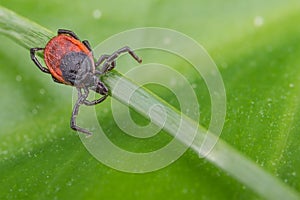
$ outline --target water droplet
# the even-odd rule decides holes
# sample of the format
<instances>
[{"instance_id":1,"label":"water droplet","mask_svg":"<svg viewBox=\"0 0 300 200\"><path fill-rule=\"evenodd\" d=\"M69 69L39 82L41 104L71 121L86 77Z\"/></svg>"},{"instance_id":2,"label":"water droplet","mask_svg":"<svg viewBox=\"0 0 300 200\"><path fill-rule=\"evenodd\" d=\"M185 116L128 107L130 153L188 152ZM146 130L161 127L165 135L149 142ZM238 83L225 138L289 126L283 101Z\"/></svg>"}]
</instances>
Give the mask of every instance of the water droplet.
<instances>
[{"instance_id":1,"label":"water droplet","mask_svg":"<svg viewBox=\"0 0 300 200\"><path fill-rule=\"evenodd\" d=\"M294 86L293 82L292 84L291 82L289 85L290 88L293 88Z\"/></svg>"},{"instance_id":2,"label":"water droplet","mask_svg":"<svg viewBox=\"0 0 300 200\"><path fill-rule=\"evenodd\" d=\"M38 113L38 110L34 108L32 111L32 115L33 113L34 115Z\"/></svg>"},{"instance_id":3,"label":"water droplet","mask_svg":"<svg viewBox=\"0 0 300 200\"><path fill-rule=\"evenodd\" d=\"M282 99L286 99L286 96L285 95L281 95L280 98Z\"/></svg>"},{"instance_id":4,"label":"water droplet","mask_svg":"<svg viewBox=\"0 0 300 200\"><path fill-rule=\"evenodd\" d=\"M0 153L4 155L8 154L8 152L9 151L5 150Z\"/></svg>"},{"instance_id":5,"label":"water droplet","mask_svg":"<svg viewBox=\"0 0 300 200\"><path fill-rule=\"evenodd\" d=\"M56 124L52 124L50 131L52 133L54 133L56 129L57 125L56 127Z\"/></svg>"},{"instance_id":6,"label":"water droplet","mask_svg":"<svg viewBox=\"0 0 300 200\"><path fill-rule=\"evenodd\" d=\"M41 95L44 95L46 91L44 90L46 89L41 88L39 92L40 92Z\"/></svg>"},{"instance_id":7,"label":"water droplet","mask_svg":"<svg viewBox=\"0 0 300 200\"><path fill-rule=\"evenodd\" d=\"M268 102L272 102L272 99L270 98L267 99Z\"/></svg>"},{"instance_id":8,"label":"water droplet","mask_svg":"<svg viewBox=\"0 0 300 200\"><path fill-rule=\"evenodd\" d=\"M99 9L95 9L93 12L93 17L96 19L100 19L102 15L102 13Z\"/></svg>"},{"instance_id":9,"label":"water droplet","mask_svg":"<svg viewBox=\"0 0 300 200\"><path fill-rule=\"evenodd\" d=\"M22 76L21 75L17 75L16 78L17 83L18 82L22 81Z\"/></svg>"},{"instance_id":10,"label":"water droplet","mask_svg":"<svg viewBox=\"0 0 300 200\"><path fill-rule=\"evenodd\" d=\"M188 192L188 189L186 188L185 188L181 191L185 194L189 193Z\"/></svg>"},{"instance_id":11,"label":"water droplet","mask_svg":"<svg viewBox=\"0 0 300 200\"><path fill-rule=\"evenodd\" d=\"M263 25L264 23L264 18L261 16L257 16L255 17L253 22L255 27L259 27Z\"/></svg>"},{"instance_id":12,"label":"water droplet","mask_svg":"<svg viewBox=\"0 0 300 200\"><path fill-rule=\"evenodd\" d=\"M60 187L56 187L55 189L55 193L56 192L60 191Z\"/></svg>"}]
</instances>

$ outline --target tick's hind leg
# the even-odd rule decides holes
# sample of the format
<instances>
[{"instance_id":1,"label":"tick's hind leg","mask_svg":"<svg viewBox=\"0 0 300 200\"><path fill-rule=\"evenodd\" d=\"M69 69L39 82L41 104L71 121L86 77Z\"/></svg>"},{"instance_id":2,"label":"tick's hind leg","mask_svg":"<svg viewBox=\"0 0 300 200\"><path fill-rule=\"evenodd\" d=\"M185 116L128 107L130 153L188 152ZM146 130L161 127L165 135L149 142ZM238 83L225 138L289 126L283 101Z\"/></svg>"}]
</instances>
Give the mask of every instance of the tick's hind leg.
<instances>
[{"instance_id":1,"label":"tick's hind leg","mask_svg":"<svg viewBox=\"0 0 300 200\"><path fill-rule=\"evenodd\" d=\"M111 70L115 67L116 63L115 65L116 59L121 55L119 54L125 53L129 53L137 62L141 63L142 61L142 59L138 57L132 49L127 46L124 47L116 51L108 57L106 58L102 68L101 71L101 73L105 73Z\"/></svg>"},{"instance_id":2,"label":"tick's hind leg","mask_svg":"<svg viewBox=\"0 0 300 200\"><path fill-rule=\"evenodd\" d=\"M86 96L82 94L79 88L78 89L78 99L75 104L73 108L72 115L70 122L70 126L73 130L81 132L87 135L88 136L92 135L92 133L85 129L78 126L77 127L76 120L79 110L80 105L82 105L86 99Z\"/></svg>"},{"instance_id":3,"label":"tick's hind leg","mask_svg":"<svg viewBox=\"0 0 300 200\"><path fill-rule=\"evenodd\" d=\"M77 102L74 107L73 110L71 119L70 124L70 126L73 130L81 132L87 135L88 136L92 135L92 133L85 129L78 126L77 126L76 122L76 118L78 114L79 108L79 107L81 104Z\"/></svg>"}]
</instances>

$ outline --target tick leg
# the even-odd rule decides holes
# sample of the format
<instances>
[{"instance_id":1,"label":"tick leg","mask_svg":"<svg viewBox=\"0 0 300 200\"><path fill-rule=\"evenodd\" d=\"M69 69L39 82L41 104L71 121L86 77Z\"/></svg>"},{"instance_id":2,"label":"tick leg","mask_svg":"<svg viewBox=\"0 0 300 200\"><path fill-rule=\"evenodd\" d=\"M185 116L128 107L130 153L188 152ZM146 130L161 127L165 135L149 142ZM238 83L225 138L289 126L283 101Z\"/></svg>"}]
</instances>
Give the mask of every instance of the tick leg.
<instances>
[{"instance_id":1,"label":"tick leg","mask_svg":"<svg viewBox=\"0 0 300 200\"><path fill-rule=\"evenodd\" d=\"M90 101L86 100L83 102L85 105L90 106L98 104L104 101L108 96L108 94L105 95L100 98L96 100Z\"/></svg>"},{"instance_id":2,"label":"tick leg","mask_svg":"<svg viewBox=\"0 0 300 200\"><path fill-rule=\"evenodd\" d=\"M101 55L97 62L95 64L96 68L97 67L107 59L111 56L110 55L104 54L105 55Z\"/></svg>"},{"instance_id":3,"label":"tick leg","mask_svg":"<svg viewBox=\"0 0 300 200\"><path fill-rule=\"evenodd\" d=\"M103 54L105 55L101 55L97 62L95 64L96 68L97 67L102 63L109 58L110 58L111 55ZM111 64L111 66L112 64L114 68L115 66L115 60L113 60Z\"/></svg>"},{"instance_id":4,"label":"tick leg","mask_svg":"<svg viewBox=\"0 0 300 200\"><path fill-rule=\"evenodd\" d=\"M88 49L88 50L92 51L91 45L90 44L87 40L83 40L82 42Z\"/></svg>"},{"instance_id":5,"label":"tick leg","mask_svg":"<svg viewBox=\"0 0 300 200\"><path fill-rule=\"evenodd\" d=\"M90 56L94 57L92 49L90 44L87 40L83 40L82 42L87 48L90 52L89 53Z\"/></svg>"},{"instance_id":6,"label":"tick leg","mask_svg":"<svg viewBox=\"0 0 300 200\"><path fill-rule=\"evenodd\" d=\"M42 66L42 65L38 60L35 54L37 50L38 51L44 50L44 48L31 48L30 51L31 58L32 60L41 71L45 73L50 73L50 71L46 68Z\"/></svg>"},{"instance_id":7,"label":"tick leg","mask_svg":"<svg viewBox=\"0 0 300 200\"><path fill-rule=\"evenodd\" d=\"M141 63L142 61L142 59L137 56L134 52L133 50L132 50L127 46L124 47L116 51L108 57L103 65L102 69L101 70L102 73L105 73L111 70L115 67L115 61L118 57L120 54L125 53L129 53L137 62Z\"/></svg>"},{"instance_id":8,"label":"tick leg","mask_svg":"<svg viewBox=\"0 0 300 200\"><path fill-rule=\"evenodd\" d=\"M67 34L78 40L81 40L79 38L73 31L64 29L58 29L58 32L56 33L61 34Z\"/></svg>"},{"instance_id":9,"label":"tick leg","mask_svg":"<svg viewBox=\"0 0 300 200\"><path fill-rule=\"evenodd\" d=\"M96 68L102 63L110 57L110 55L104 54L105 55L101 55L97 62L96 61L95 66ZM109 64L112 66L108 67L112 69L115 67L116 63L115 59L114 61L113 61ZM98 75L99 75L103 74L103 70L97 70L97 68L95 74Z\"/></svg>"},{"instance_id":10,"label":"tick leg","mask_svg":"<svg viewBox=\"0 0 300 200\"><path fill-rule=\"evenodd\" d=\"M53 76L52 77L52 78L54 82L62 84L62 82L58 80Z\"/></svg>"},{"instance_id":11,"label":"tick leg","mask_svg":"<svg viewBox=\"0 0 300 200\"><path fill-rule=\"evenodd\" d=\"M89 136L93 134L87 130L80 127L76 125L76 118L78 114L80 105L83 103L86 97L86 95L82 95L81 91L78 87L78 98L73 108L72 115L70 123L70 126L73 130L81 132Z\"/></svg>"},{"instance_id":12,"label":"tick leg","mask_svg":"<svg viewBox=\"0 0 300 200\"><path fill-rule=\"evenodd\" d=\"M92 101L86 100L87 97L89 93L89 90L88 89L84 89L85 91L84 97L85 95L86 97L83 101L84 104L88 106L90 106L98 104L104 101L108 96L108 94L106 94L100 98Z\"/></svg>"}]
</instances>

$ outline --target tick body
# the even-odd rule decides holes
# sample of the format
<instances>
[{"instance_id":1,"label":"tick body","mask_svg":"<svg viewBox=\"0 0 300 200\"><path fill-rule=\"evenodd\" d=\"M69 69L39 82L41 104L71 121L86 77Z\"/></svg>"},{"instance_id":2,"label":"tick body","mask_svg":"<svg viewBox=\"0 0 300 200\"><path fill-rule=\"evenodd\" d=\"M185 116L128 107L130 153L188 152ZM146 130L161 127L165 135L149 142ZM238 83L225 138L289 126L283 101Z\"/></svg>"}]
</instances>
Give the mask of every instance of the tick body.
<instances>
[{"instance_id":1,"label":"tick body","mask_svg":"<svg viewBox=\"0 0 300 200\"><path fill-rule=\"evenodd\" d=\"M91 135L89 131L76 125L76 118L78 114L80 105L84 104L88 106L95 105L105 100L108 95L108 89L99 78L101 75L105 74L114 68L116 64L116 60L120 54L128 52L137 62L141 63L142 61L128 46L124 47L116 51L110 55L106 54L101 56L98 60L94 59L93 53L89 43L87 40L81 41L75 33L69 30L59 29L57 35L50 40L46 45L45 48L31 48L30 51L31 58L33 61L42 72L50 74L55 82L64 84L76 87L78 91L78 98L74 106L70 123L72 129L86 134ZM102 97L93 101L86 100L91 90L102 95ZM44 60L47 67L42 66L36 56L36 51L44 51Z\"/></svg>"}]
</instances>

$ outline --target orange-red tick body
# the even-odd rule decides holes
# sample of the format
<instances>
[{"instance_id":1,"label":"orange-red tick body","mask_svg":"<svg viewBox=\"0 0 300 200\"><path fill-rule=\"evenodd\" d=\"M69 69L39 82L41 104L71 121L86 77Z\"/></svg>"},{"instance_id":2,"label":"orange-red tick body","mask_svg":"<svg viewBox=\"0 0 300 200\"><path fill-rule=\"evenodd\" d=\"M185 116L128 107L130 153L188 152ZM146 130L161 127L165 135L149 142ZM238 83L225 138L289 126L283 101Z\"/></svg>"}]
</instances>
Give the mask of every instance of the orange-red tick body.
<instances>
[{"instance_id":1,"label":"orange-red tick body","mask_svg":"<svg viewBox=\"0 0 300 200\"><path fill-rule=\"evenodd\" d=\"M61 66L62 68L61 63L67 54L71 52L76 52L76 53L80 52L85 54L88 57L85 59L90 59L92 70L91 72L94 73L95 72L94 63L94 62L91 50L86 47L81 41L69 35L63 34L59 34L51 39L47 44L44 51L44 60L49 70L52 75L58 82L63 83L69 85L73 85L75 84L65 78L62 72Z\"/></svg>"}]
</instances>

